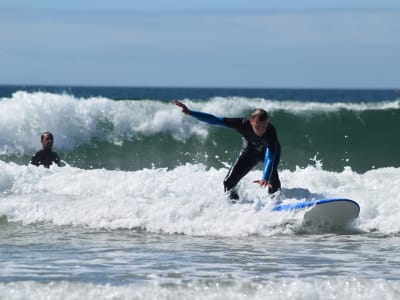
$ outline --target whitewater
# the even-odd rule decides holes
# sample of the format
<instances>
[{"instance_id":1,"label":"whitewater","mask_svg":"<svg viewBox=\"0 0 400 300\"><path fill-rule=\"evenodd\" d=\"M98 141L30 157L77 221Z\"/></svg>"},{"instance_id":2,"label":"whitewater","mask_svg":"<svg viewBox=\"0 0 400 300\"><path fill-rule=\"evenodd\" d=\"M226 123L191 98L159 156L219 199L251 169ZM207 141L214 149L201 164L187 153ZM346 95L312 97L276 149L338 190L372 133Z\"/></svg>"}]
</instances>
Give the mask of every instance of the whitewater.
<instances>
[{"instance_id":1,"label":"whitewater","mask_svg":"<svg viewBox=\"0 0 400 300\"><path fill-rule=\"evenodd\" d=\"M207 169L202 165L187 165L178 167L172 170L162 169L146 169L132 172L101 170L84 170L72 167L46 169L0 162L0 190L2 197L0 205L0 215L10 222L20 222L24 224L45 223L60 226L81 226L96 229L139 229L155 233L163 232L172 234L176 233L199 236L219 236L224 237L257 235L266 236L298 229L301 224L293 223L289 229L284 224L291 219L296 218L300 221L302 216L290 212L284 213L273 212L268 209L275 203L267 197L266 191L251 182L259 177L259 171L252 171L242 182L239 189L243 200L241 205L230 205L220 185L228 169ZM387 168L370 171L364 174L357 174L349 168L340 173L325 171L318 167L311 166L304 169L298 169L293 172L286 170L281 172L285 201L290 201L336 197L346 197L357 200L362 208L359 219L353 227L363 232L379 232L383 234L398 234L400 230L400 205L398 200L400 181L400 170L396 168ZM386 184L389 177L391 184Z\"/></svg>"}]
</instances>

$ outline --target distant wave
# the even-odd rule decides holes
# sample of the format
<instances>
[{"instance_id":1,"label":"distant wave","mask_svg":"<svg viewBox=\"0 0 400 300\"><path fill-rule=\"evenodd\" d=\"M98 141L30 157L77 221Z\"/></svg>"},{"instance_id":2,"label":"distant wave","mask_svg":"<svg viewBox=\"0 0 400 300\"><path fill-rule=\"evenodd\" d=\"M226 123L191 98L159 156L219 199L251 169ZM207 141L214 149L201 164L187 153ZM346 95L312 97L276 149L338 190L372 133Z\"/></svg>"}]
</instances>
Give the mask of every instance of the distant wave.
<instances>
[{"instance_id":1,"label":"distant wave","mask_svg":"<svg viewBox=\"0 0 400 300\"><path fill-rule=\"evenodd\" d=\"M117 143L122 139L130 140L159 133L167 133L178 140L186 139L193 134L204 136L208 133L205 125L188 120L172 103L150 100L125 100L117 101L101 97L85 98L77 98L71 95L40 92L30 93L22 91L13 94L11 98L1 98L0 103L0 132L1 146L0 153L4 154L13 153L24 153L36 149L40 133L46 130L54 131L57 141L57 146L63 149L70 150L83 143L89 143L92 138L98 138ZM387 102L369 103L322 103L312 102L308 103L291 101L275 101L263 99L252 99L240 97L233 97L225 98L215 97L208 101L200 101L184 100L192 109L206 111L215 115L228 116L242 116L247 114L252 108L261 107L272 113L276 111L284 111L292 113L333 112L341 110L358 111L400 109L400 100Z\"/></svg>"},{"instance_id":2,"label":"distant wave","mask_svg":"<svg viewBox=\"0 0 400 300\"><path fill-rule=\"evenodd\" d=\"M205 124L185 115L171 102L152 100L114 100L102 97L81 98L66 94L17 91L9 98L0 98L0 158L19 162L27 160L32 153L40 148L40 134L44 131L52 131L55 136L55 148L70 160L84 162L81 166L86 168L93 165L120 168L123 163L135 156L150 165L156 161L157 165L176 166L179 161L185 161L185 152L195 156L200 152L205 153L212 157L219 156L221 161L231 161L236 154L240 145L237 135L232 131ZM400 100L358 103L340 102L330 103L270 100L261 98L231 97L214 97L208 100L201 100L182 99L192 109L208 112L220 116L246 116L253 108L262 107L270 113L272 123L276 126L284 148L283 163L292 168L298 164L308 166L309 159L318 154L329 164L342 167L349 161L355 163L355 169L365 170L375 166L397 166L398 162L399 141L394 138L393 131L397 128L400 117ZM116 154L122 162L113 164L99 162L111 159L116 162ZM131 163L137 167L141 163ZM114 153L110 159L110 153Z\"/></svg>"}]
</instances>

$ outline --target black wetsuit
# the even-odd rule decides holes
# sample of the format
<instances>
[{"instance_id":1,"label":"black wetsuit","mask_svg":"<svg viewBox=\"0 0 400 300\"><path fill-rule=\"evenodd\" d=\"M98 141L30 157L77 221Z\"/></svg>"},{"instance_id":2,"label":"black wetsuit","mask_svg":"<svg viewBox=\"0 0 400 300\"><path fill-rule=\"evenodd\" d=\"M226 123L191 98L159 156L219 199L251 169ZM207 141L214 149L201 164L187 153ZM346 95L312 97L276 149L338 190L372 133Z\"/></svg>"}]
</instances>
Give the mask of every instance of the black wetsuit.
<instances>
[{"instance_id":1,"label":"black wetsuit","mask_svg":"<svg viewBox=\"0 0 400 300\"><path fill-rule=\"evenodd\" d=\"M228 191L235 187L240 180L259 162L264 162L263 179L268 180L272 187L268 188L269 193L273 193L282 187L281 186L277 169L280 161L281 147L277 137L276 129L270 122L263 136L259 137L253 131L249 120L237 118L224 118L223 120L226 126L233 128L241 134L243 138L243 145L240 153L238 157L224 180L225 191Z\"/></svg>"},{"instance_id":2,"label":"black wetsuit","mask_svg":"<svg viewBox=\"0 0 400 300\"><path fill-rule=\"evenodd\" d=\"M189 114L197 119L207 123L217 125L229 127L234 129L242 135L243 139L243 145L240 153L238 157L224 180L224 185L225 191L229 191L232 199L237 199L238 197L234 189L238 182L259 162L264 162L263 179L268 181L273 186L268 189L268 193L275 193L281 186L277 169L280 161L281 147L277 135L275 127L269 122L266 132L260 137L255 134L248 119L242 118L225 118L219 117L206 113L194 111L189 111Z\"/></svg>"},{"instance_id":3,"label":"black wetsuit","mask_svg":"<svg viewBox=\"0 0 400 300\"><path fill-rule=\"evenodd\" d=\"M30 163L37 166L42 165L47 168L54 162L56 165L61 166L61 162L59 157L57 153L49 150L43 150L43 149L39 151L35 153L35 154L31 159Z\"/></svg>"}]
</instances>

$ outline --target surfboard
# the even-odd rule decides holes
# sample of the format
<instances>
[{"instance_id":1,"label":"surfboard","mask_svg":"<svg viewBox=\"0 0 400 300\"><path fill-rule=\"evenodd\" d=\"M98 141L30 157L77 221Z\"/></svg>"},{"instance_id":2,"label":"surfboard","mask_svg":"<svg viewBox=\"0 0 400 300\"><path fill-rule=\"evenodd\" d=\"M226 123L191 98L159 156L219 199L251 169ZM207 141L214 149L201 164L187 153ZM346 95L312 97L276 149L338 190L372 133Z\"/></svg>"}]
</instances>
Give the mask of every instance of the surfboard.
<instances>
[{"instance_id":1,"label":"surfboard","mask_svg":"<svg viewBox=\"0 0 400 300\"><path fill-rule=\"evenodd\" d=\"M330 199L324 199L284 204L275 205L272 210L275 211L292 211L307 210L304 216L303 223L310 224L328 224L334 226L345 226L357 218L360 211L360 206L356 201L344 198L332 198Z\"/></svg>"}]
</instances>

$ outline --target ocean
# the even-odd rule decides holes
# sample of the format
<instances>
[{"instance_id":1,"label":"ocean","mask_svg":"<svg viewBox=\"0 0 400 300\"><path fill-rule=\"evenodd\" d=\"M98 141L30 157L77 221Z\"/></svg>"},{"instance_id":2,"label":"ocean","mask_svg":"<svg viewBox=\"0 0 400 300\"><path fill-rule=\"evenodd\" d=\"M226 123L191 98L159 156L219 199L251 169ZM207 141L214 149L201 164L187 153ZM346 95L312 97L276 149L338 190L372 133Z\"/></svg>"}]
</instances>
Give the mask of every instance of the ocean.
<instances>
[{"instance_id":1,"label":"ocean","mask_svg":"<svg viewBox=\"0 0 400 300\"><path fill-rule=\"evenodd\" d=\"M17 86L3 86L0 93L0 299L398 299L400 294L400 139L397 131L400 124L400 90L366 90L202 88ZM253 183L263 173L261 164L251 171L239 184L240 203L231 205L224 193L222 182L241 148L241 137L231 129L202 123L184 114L171 102L176 99L184 102L189 108L227 117L247 116L253 108L263 108L268 111L271 123L276 127L282 147L280 170L283 202L323 198L340 197L356 200L361 208L359 219L344 228L314 227L302 224L303 212L274 212L266 190ZM40 147L40 133L51 130L55 137L54 148L65 165L48 169L29 165L30 158Z\"/></svg>"}]
</instances>

